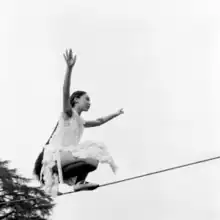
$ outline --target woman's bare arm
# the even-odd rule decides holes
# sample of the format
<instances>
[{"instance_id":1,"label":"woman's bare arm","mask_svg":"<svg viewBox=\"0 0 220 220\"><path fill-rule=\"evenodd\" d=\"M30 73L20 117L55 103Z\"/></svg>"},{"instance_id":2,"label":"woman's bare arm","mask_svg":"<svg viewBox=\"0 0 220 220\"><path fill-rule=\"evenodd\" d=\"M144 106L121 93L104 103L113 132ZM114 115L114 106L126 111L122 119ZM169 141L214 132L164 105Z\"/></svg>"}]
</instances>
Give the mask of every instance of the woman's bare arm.
<instances>
[{"instance_id":1,"label":"woman's bare arm","mask_svg":"<svg viewBox=\"0 0 220 220\"><path fill-rule=\"evenodd\" d=\"M64 58L66 62L67 66L64 82L63 89L63 112L67 117L71 117L72 113L72 108L70 102L70 93L71 77L73 66L75 65L76 61L76 54L73 58L72 50L70 48L69 52L67 49L66 52L64 55Z\"/></svg>"},{"instance_id":2,"label":"woman's bare arm","mask_svg":"<svg viewBox=\"0 0 220 220\"><path fill-rule=\"evenodd\" d=\"M124 113L123 109L121 109L115 113L111 114L107 116L96 119L97 120L87 121L85 122L84 127L88 128L92 127L96 127L102 125L118 116Z\"/></svg>"}]
</instances>

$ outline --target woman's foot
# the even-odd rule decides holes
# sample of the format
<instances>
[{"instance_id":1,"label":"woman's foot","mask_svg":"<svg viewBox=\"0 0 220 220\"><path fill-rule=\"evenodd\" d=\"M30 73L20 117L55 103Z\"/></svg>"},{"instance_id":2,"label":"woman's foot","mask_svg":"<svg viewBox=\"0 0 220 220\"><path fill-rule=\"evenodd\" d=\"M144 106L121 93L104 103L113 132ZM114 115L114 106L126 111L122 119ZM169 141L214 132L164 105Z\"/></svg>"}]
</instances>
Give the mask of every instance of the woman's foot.
<instances>
[{"instance_id":1,"label":"woman's foot","mask_svg":"<svg viewBox=\"0 0 220 220\"><path fill-rule=\"evenodd\" d=\"M66 193L71 192L73 191L72 186L65 184L59 184L58 193L58 195L65 193L64 194Z\"/></svg>"},{"instance_id":2,"label":"woman's foot","mask_svg":"<svg viewBox=\"0 0 220 220\"><path fill-rule=\"evenodd\" d=\"M86 190L93 190L99 187L99 184L86 182L87 181L81 181L74 185L74 191L76 192Z\"/></svg>"},{"instance_id":3,"label":"woman's foot","mask_svg":"<svg viewBox=\"0 0 220 220\"><path fill-rule=\"evenodd\" d=\"M70 178L66 180L64 180L64 183L70 186L74 186L75 185L77 181L77 177L76 176L71 178Z\"/></svg>"}]
</instances>

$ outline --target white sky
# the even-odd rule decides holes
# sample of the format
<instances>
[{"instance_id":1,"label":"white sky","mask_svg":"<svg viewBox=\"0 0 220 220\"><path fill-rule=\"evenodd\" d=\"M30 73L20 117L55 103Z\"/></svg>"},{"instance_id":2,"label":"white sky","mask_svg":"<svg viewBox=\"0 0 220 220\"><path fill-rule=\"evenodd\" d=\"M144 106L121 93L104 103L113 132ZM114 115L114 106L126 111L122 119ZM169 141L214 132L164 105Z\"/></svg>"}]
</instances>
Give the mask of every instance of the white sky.
<instances>
[{"instance_id":1,"label":"white sky","mask_svg":"<svg viewBox=\"0 0 220 220\"><path fill-rule=\"evenodd\" d=\"M220 17L219 13L220 5L217 0L172 0L162 1L138 0L134 1L118 0L106 1L102 0L84 1L61 0L42 1L19 0L0 2L0 88L1 112L0 116L1 148L1 158L12 160L12 166L18 168L19 172L28 177L32 177L33 164L43 145L51 133L61 111L62 95L62 88L65 66L62 54L65 49L70 47L78 54L78 61L73 74L71 90L82 89L88 91L92 100L92 110L84 115L85 119L92 119L112 113L122 107L126 110L124 115L101 127L85 131L84 140L91 139L105 142L119 164L120 170L115 178L108 167L102 165L95 173L90 175L88 179L101 183L119 179L214 156L220 155L220 96L220 71L219 58ZM62 218L84 220L89 218L99 220L139 219L164 220L216 220L220 218L220 178L219 173L220 161L214 161L209 163L100 189L94 192L81 193L58 198L53 218L57 220Z\"/></svg>"}]
</instances>

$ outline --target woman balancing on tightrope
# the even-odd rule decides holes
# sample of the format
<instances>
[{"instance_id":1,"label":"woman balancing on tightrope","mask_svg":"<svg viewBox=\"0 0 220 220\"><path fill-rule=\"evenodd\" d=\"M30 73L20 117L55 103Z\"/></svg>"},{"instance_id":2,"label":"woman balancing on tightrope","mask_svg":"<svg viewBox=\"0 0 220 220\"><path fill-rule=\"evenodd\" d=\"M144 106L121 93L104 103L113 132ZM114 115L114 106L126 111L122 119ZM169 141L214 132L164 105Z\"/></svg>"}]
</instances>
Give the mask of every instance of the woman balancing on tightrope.
<instances>
[{"instance_id":1,"label":"woman balancing on tightrope","mask_svg":"<svg viewBox=\"0 0 220 220\"><path fill-rule=\"evenodd\" d=\"M90 183L86 181L87 174L97 169L99 163L105 163L109 164L113 172L116 172L117 167L112 157L103 143L88 141L81 143L80 142L84 127L86 128L99 126L116 117L124 113L122 109L115 113L105 117L92 121L84 121L81 116L82 111L88 111L90 107L90 99L87 93L83 91L76 91L70 96L70 85L72 69L76 62L76 56L73 56L71 49L64 54L67 67L63 88L63 110L59 120L49 140L46 144L43 150L36 160L34 172L39 178L44 187L44 189L48 194L57 195L59 184L67 184L73 186L73 191L78 191L90 188L94 188L98 187L98 184ZM69 177L70 178L64 176L63 168L69 166L67 165L75 167L74 175Z\"/></svg>"}]
</instances>

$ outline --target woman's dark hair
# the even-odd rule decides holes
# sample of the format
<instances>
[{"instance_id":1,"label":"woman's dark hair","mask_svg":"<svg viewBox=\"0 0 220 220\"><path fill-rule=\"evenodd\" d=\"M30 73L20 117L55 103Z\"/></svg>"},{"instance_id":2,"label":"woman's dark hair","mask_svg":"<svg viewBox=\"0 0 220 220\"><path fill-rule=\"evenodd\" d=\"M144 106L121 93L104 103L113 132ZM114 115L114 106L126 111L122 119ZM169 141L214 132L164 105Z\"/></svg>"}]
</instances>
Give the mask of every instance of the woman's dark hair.
<instances>
[{"instance_id":1,"label":"woman's dark hair","mask_svg":"<svg viewBox=\"0 0 220 220\"><path fill-rule=\"evenodd\" d=\"M42 165L44 151L44 147L43 149L39 155L38 156L35 162L34 168L33 172L35 176L36 175L37 178L40 182L40 176ZM84 91L75 91L70 97L70 103L73 108L75 105L75 99L78 98L79 98L85 94L87 93ZM49 144L52 137L57 128L58 124L58 121L54 129L47 142L46 143L47 146ZM43 179L42 182L44 185Z\"/></svg>"},{"instance_id":2,"label":"woman's dark hair","mask_svg":"<svg viewBox=\"0 0 220 220\"><path fill-rule=\"evenodd\" d=\"M87 92L83 91L78 90L78 91L73 92L71 96L70 97L70 103L72 107L74 107L76 103L75 100L76 98L80 98L82 96L86 94L86 93Z\"/></svg>"}]
</instances>

